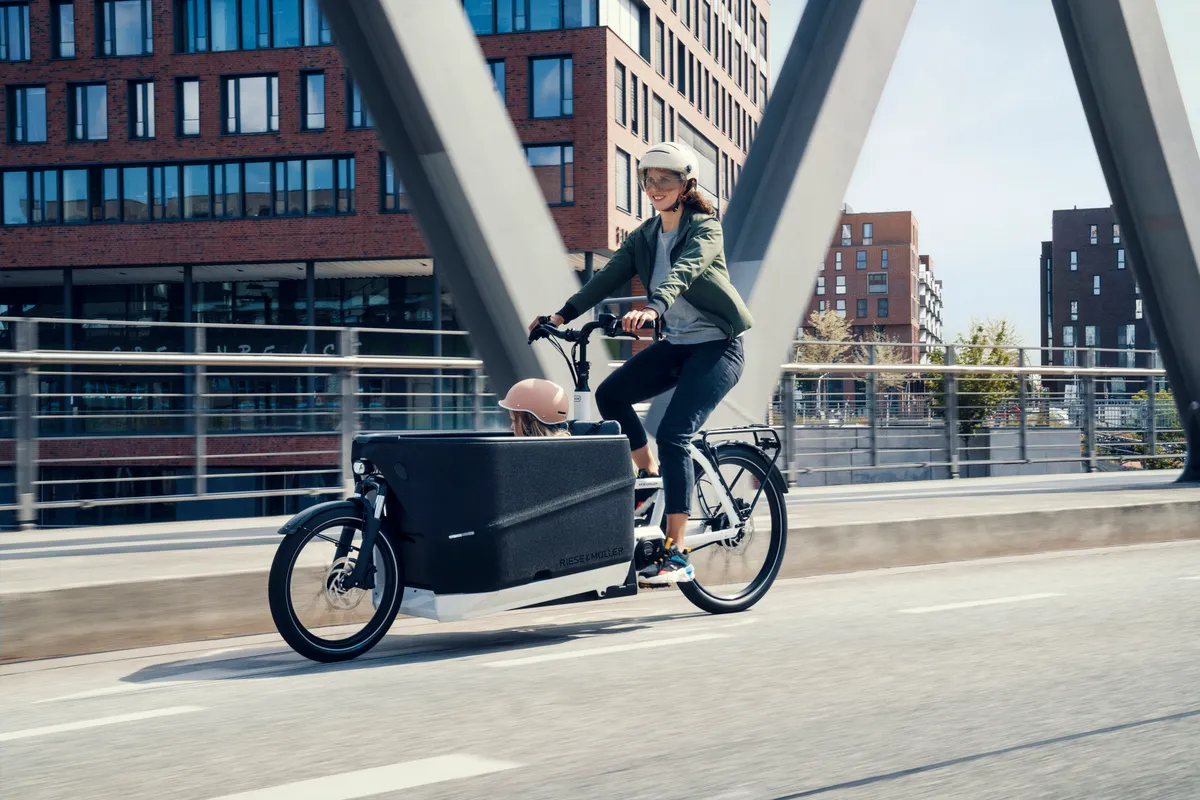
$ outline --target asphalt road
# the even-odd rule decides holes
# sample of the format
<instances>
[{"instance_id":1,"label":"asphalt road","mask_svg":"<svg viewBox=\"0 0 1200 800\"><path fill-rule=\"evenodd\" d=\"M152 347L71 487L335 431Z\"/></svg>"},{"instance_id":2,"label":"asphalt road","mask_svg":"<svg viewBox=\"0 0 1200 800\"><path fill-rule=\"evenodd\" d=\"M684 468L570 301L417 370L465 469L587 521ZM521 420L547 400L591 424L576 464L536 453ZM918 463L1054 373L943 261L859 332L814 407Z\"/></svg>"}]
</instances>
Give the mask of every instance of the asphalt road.
<instances>
[{"instance_id":1,"label":"asphalt road","mask_svg":"<svg viewBox=\"0 0 1200 800\"><path fill-rule=\"evenodd\" d=\"M1200 787L1200 542L989 561L781 582L757 608L738 616L699 615L673 590L590 604L533 609L451 626L404 619L371 655L347 666L331 667L305 663L270 636L12 665L0 669L0 793L6 798L255 798L711 798L723 800L802 798L1090 798L1197 798Z\"/></svg>"}]
</instances>

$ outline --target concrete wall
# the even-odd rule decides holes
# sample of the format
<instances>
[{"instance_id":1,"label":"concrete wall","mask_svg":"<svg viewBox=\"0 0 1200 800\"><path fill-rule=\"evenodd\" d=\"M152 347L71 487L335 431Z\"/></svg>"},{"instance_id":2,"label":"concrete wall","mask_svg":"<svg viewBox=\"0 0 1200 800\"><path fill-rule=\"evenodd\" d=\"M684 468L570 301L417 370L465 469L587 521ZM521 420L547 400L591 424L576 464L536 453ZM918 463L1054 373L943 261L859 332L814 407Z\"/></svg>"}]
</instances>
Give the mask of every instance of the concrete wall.
<instances>
[{"instance_id":1,"label":"concrete wall","mask_svg":"<svg viewBox=\"0 0 1200 800\"><path fill-rule=\"evenodd\" d=\"M949 467L926 465L947 460L947 444L944 426L896 426L877 429L878 467L871 469L870 449L870 431L866 426L820 427L799 427L794 431L796 467L816 470L836 470L796 474L796 486L827 486L852 484L945 479L950 477ZM959 437L960 476L965 477L1077 473L1082 471L1081 461L1049 464L1001 465L969 464L973 461L1016 459L1020 457L1018 430L1003 429ZM1080 457L1080 431L1075 428L1056 429L1033 429L1029 431L1028 459Z\"/></svg>"}]
</instances>

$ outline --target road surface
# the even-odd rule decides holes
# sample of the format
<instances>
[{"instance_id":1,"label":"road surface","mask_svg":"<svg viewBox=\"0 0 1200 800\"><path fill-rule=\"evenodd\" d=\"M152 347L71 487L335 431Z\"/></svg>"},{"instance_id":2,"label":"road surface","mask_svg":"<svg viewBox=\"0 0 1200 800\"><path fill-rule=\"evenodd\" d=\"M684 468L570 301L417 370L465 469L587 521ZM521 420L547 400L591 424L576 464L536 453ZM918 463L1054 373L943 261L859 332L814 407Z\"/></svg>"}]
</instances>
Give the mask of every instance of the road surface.
<instances>
[{"instance_id":1,"label":"road surface","mask_svg":"<svg viewBox=\"0 0 1200 800\"><path fill-rule=\"evenodd\" d=\"M699 615L674 589L596 603L530 609L457 625L402 619L372 654L348 665L321 666L302 661L271 635L11 665L0 668L0 783L5 798L301 799L306 798L711 798L723 800L802 798L1121 798L1196 798L1200 787L1200 542L974 562L782 581L758 607L740 616Z\"/></svg>"}]
</instances>

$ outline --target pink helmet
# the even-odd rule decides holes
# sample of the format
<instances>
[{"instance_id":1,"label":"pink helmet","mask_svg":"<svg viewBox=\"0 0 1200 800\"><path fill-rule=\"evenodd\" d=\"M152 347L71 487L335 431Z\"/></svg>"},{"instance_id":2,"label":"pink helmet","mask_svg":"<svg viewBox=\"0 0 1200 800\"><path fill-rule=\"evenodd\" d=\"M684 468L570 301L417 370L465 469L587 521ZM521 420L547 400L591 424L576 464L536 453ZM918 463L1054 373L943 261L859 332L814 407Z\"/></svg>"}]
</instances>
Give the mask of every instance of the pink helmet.
<instances>
[{"instance_id":1,"label":"pink helmet","mask_svg":"<svg viewBox=\"0 0 1200 800\"><path fill-rule=\"evenodd\" d=\"M564 422L569 414L569 397L562 387L552 381L541 379L525 379L513 385L507 394L498 404L503 408L510 411L520 411L530 413L545 424L554 425Z\"/></svg>"}]
</instances>

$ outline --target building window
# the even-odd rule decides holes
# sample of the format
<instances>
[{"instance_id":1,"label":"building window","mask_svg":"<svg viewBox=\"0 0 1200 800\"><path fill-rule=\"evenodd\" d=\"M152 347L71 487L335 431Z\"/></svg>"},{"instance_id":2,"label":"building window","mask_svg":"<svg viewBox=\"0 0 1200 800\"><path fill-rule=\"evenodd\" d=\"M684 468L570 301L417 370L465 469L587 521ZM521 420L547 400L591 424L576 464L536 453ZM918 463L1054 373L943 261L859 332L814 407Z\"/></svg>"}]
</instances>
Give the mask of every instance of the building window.
<instances>
[{"instance_id":1,"label":"building window","mask_svg":"<svg viewBox=\"0 0 1200 800\"><path fill-rule=\"evenodd\" d=\"M660 76L665 76L666 72L666 53L665 28L664 23L660 20L655 20L655 66L656 70Z\"/></svg>"},{"instance_id":2,"label":"building window","mask_svg":"<svg viewBox=\"0 0 1200 800\"><path fill-rule=\"evenodd\" d=\"M706 51L712 53L712 37L711 22L712 14L710 4L702 0L700 4L700 37Z\"/></svg>"},{"instance_id":3,"label":"building window","mask_svg":"<svg viewBox=\"0 0 1200 800\"><path fill-rule=\"evenodd\" d=\"M1070 271L1078 271L1078 251L1074 250L1069 252Z\"/></svg>"},{"instance_id":4,"label":"building window","mask_svg":"<svg viewBox=\"0 0 1200 800\"><path fill-rule=\"evenodd\" d=\"M1089 225L1089 243L1092 245L1096 245L1098 242L1098 225Z\"/></svg>"},{"instance_id":5,"label":"building window","mask_svg":"<svg viewBox=\"0 0 1200 800\"><path fill-rule=\"evenodd\" d=\"M841 244L843 247L852 245L852 232L851 234L852 226L848 223L843 223L841 226Z\"/></svg>"},{"instance_id":6,"label":"building window","mask_svg":"<svg viewBox=\"0 0 1200 800\"><path fill-rule=\"evenodd\" d=\"M530 118L552 118L573 116L573 59L569 57L531 58L530 67L531 85L530 89L531 109Z\"/></svg>"},{"instance_id":7,"label":"building window","mask_svg":"<svg viewBox=\"0 0 1200 800\"><path fill-rule=\"evenodd\" d=\"M639 220L643 217L643 198L645 193L636 188L632 191L636 196L636 215ZM634 175L640 174L640 159L635 161L635 168Z\"/></svg>"},{"instance_id":8,"label":"building window","mask_svg":"<svg viewBox=\"0 0 1200 800\"><path fill-rule=\"evenodd\" d=\"M1121 244L1121 238L1120 225L1115 222L1112 226L1112 244Z\"/></svg>"},{"instance_id":9,"label":"building window","mask_svg":"<svg viewBox=\"0 0 1200 800\"><path fill-rule=\"evenodd\" d=\"M29 191L29 173L22 171L3 172L2 190L3 194L3 224L8 225L25 225L30 224Z\"/></svg>"},{"instance_id":10,"label":"building window","mask_svg":"<svg viewBox=\"0 0 1200 800\"><path fill-rule=\"evenodd\" d=\"M1119 248L1117 252L1117 270L1124 270L1126 266L1125 252L1125 248Z\"/></svg>"},{"instance_id":11,"label":"building window","mask_svg":"<svg viewBox=\"0 0 1200 800\"><path fill-rule=\"evenodd\" d=\"M537 181L550 205L565 205L574 203L574 180L573 161L574 149L572 145L539 145L526 147L527 158Z\"/></svg>"},{"instance_id":12,"label":"building window","mask_svg":"<svg viewBox=\"0 0 1200 800\"><path fill-rule=\"evenodd\" d=\"M856 269L861 270L865 270L867 267L867 253L863 250L856 251Z\"/></svg>"},{"instance_id":13,"label":"building window","mask_svg":"<svg viewBox=\"0 0 1200 800\"><path fill-rule=\"evenodd\" d=\"M619 210L629 213L631 209L630 168L630 155L617 147L616 151L615 174L615 189L616 205Z\"/></svg>"},{"instance_id":14,"label":"building window","mask_svg":"<svg viewBox=\"0 0 1200 800\"><path fill-rule=\"evenodd\" d=\"M1063 326L1062 347L1067 348L1062 354L1062 358L1063 366L1075 366L1076 362L1076 355L1075 351L1068 348L1074 348L1076 344L1075 337L1075 326Z\"/></svg>"},{"instance_id":15,"label":"building window","mask_svg":"<svg viewBox=\"0 0 1200 800\"><path fill-rule=\"evenodd\" d=\"M862 230L863 239L862 244L865 245L869 245L873 244L873 223L863 223Z\"/></svg>"},{"instance_id":16,"label":"building window","mask_svg":"<svg viewBox=\"0 0 1200 800\"><path fill-rule=\"evenodd\" d=\"M615 120L623 127L626 123L626 69L620 62L616 62L614 73L614 96Z\"/></svg>"},{"instance_id":17,"label":"building window","mask_svg":"<svg viewBox=\"0 0 1200 800\"><path fill-rule=\"evenodd\" d=\"M835 270L841 271L843 267L843 254L840 252L835 252Z\"/></svg>"},{"instance_id":18,"label":"building window","mask_svg":"<svg viewBox=\"0 0 1200 800\"><path fill-rule=\"evenodd\" d=\"M644 80L642 83L642 110L641 114L642 128L642 135L643 141L648 143L650 140L649 118L650 112L650 96L648 84Z\"/></svg>"},{"instance_id":19,"label":"building window","mask_svg":"<svg viewBox=\"0 0 1200 800\"><path fill-rule=\"evenodd\" d=\"M409 197L396 173L392 159L386 154L381 154L381 172L383 176L381 183L382 194L381 203L381 212L408 212L412 210Z\"/></svg>"},{"instance_id":20,"label":"building window","mask_svg":"<svg viewBox=\"0 0 1200 800\"><path fill-rule=\"evenodd\" d=\"M661 98L656 95L653 98L653 105L651 131L652 135L651 144L657 144L665 141L665 103Z\"/></svg>"},{"instance_id":21,"label":"building window","mask_svg":"<svg viewBox=\"0 0 1200 800\"><path fill-rule=\"evenodd\" d=\"M734 76L736 85L740 88L743 88L743 70L742 49L740 44L734 43L734 55L735 63Z\"/></svg>"},{"instance_id":22,"label":"building window","mask_svg":"<svg viewBox=\"0 0 1200 800\"><path fill-rule=\"evenodd\" d=\"M858 299L856 302L856 317L861 319L868 317L868 303L867 299Z\"/></svg>"},{"instance_id":23,"label":"building window","mask_svg":"<svg viewBox=\"0 0 1200 800\"><path fill-rule=\"evenodd\" d=\"M74 3L69 1L65 2L60 1L53 4L52 16L53 56L57 58L71 58L75 56L75 30Z\"/></svg>"},{"instance_id":24,"label":"building window","mask_svg":"<svg viewBox=\"0 0 1200 800\"><path fill-rule=\"evenodd\" d=\"M827 301L821 299L818 303L818 310L823 313L827 310Z\"/></svg>"},{"instance_id":25,"label":"building window","mask_svg":"<svg viewBox=\"0 0 1200 800\"><path fill-rule=\"evenodd\" d=\"M839 276L836 276L835 285L835 293L838 295L842 295L846 294L846 278L843 274Z\"/></svg>"},{"instance_id":26,"label":"building window","mask_svg":"<svg viewBox=\"0 0 1200 800\"><path fill-rule=\"evenodd\" d=\"M303 126L305 130L321 130L325 128L325 80L323 72L307 72L302 74L302 104L301 113L304 121Z\"/></svg>"},{"instance_id":27,"label":"building window","mask_svg":"<svg viewBox=\"0 0 1200 800\"><path fill-rule=\"evenodd\" d=\"M888 273L870 273L868 276L868 294L886 294L888 291Z\"/></svg>"},{"instance_id":28,"label":"building window","mask_svg":"<svg viewBox=\"0 0 1200 800\"><path fill-rule=\"evenodd\" d=\"M687 50L682 40L677 40L676 47L676 69L675 86L680 94L686 96L687 82Z\"/></svg>"},{"instance_id":29,"label":"building window","mask_svg":"<svg viewBox=\"0 0 1200 800\"><path fill-rule=\"evenodd\" d=\"M1143 319L1143 300L1140 298L1135 298L1135 319Z\"/></svg>"},{"instance_id":30,"label":"building window","mask_svg":"<svg viewBox=\"0 0 1200 800\"><path fill-rule=\"evenodd\" d=\"M76 84L69 87L71 130L71 139L75 141L94 141L107 139L107 84Z\"/></svg>"},{"instance_id":31,"label":"building window","mask_svg":"<svg viewBox=\"0 0 1200 800\"><path fill-rule=\"evenodd\" d=\"M650 58L648 39L643 48L643 28L648 28L649 18L649 9L638 0L615 0L608 8L607 25L635 52L648 62ZM556 0L530 0L535 3L554 3ZM569 4L573 3L578 4L576 0L569 0ZM594 11L591 18L596 18ZM594 4L594 0L590 0L590 4Z\"/></svg>"},{"instance_id":32,"label":"building window","mask_svg":"<svg viewBox=\"0 0 1200 800\"><path fill-rule=\"evenodd\" d=\"M122 56L151 54L153 49L150 0L103 0L97 6L98 17L96 26L98 41L98 52L105 56Z\"/></svg>"},{"instance_id":33,"label":"building window","mask_svg":"<svg viewBox=\"0 0 1200 800\"><path fill-rule=\"evenodd\" d=\"M824 276L818 276L816 281L815 295L825 295L826 291L826 285Z\"/></svg>"},{"instance_id":34,"label":"building window","mask_svg":"<svg viewBox=\"0 0 1200 800\"><path fill-rule=\"evenodd\" d=\"M765 73L759 73L759 83L760 87L758 100L759 108L765 110L765 106L767 102L768 92L767 85L768 87L767 77Z\"/></svg>"},{"instance_id":35,"label":"building window","mask_svg":"<svg viewBox=\"0 0 1200 800\"><path fill-rule=\"evenodd\" d=\"M889 252L886 248L881 251L881 269L885 270L889 270Z\"/></svg>"},{"instance_id":36,"label":"building window","mask_svg":"<svg viewBox=\"0 0 1200 800\"><path fill-rule=\"evenodd\" d=\"M329 26L328 21L320 9L318 0L305 0L303 21L304 29L304 45L311 46L329 45L333 44L332 30Z\"/></svg>"},{"instance_id":37,"label":"building window","mask_svg":"<svg viewBox=\"0 0 1200 800\"><path fill-rule=\"evenodd\" d=\"M503 102L506 97L505 62L502 58L498 60L490 60L488 63L493 79L495 88Z\"/></svg>"},{"instance_id":38,"label":"building window","mask_svg":"<svg viewBox=\"0 0 1200 800\"><path fill-rule=\"evenodd\" d=\"M178 131L179 136L200 136L200 120L199 79L183 79L176 82L176 87Z\"/></svg>"},{"instance_id":39,"label":"building window","mask_svg":"<svg viewBox=\"0 0 1200 800\"><path fill-rule=\"evenodd\" d=\"M9 141L19 143L43 143L47 141L46 102L46 90L44 86L11 87L8 92L8 130Z\"/></svg>"},{"instance_id":40,"label":"building window","mask_svg":"<svg viewBox=\"0 0 1200 800\"><path fill-rule=\"evenodd\" d=\"M1072 321L1078 321L1079 301L1073 299L1070 303L1070 317Z\"/></svg>"},{"instance_id":41,"label":"building window","mask_svg":"<svg viewBox=\"0 0 1200 800\"><path fill-rule=\"evenodd\" d=\"M225 121L224 132L228 134L251 134L279 131L278 86L278 77L273 75L222 78L223 88L222 96L224 105L223 114Z\"/></svg>"},{"instance_id":42,"label":"building window","mask_svg":"<svg viewBox=\"0 0 1200 800\"><path fill-rule=\"evenodd\" d=\"M1136 324L1122 324L1117 326L1117 347L1124 352L1118 353L1118 366L1124 368L1136 368L1136 355L1134 351L1136 346Z\"/></svg>"},{"instance_id":43,"label":"building window","mask_svg":"<svg viewBox=\"0 0 1200 800\"><path fill-rule=\"evenodd\" d=\"M466 13L475 33L482 35L532 30L570 29L596 26L598 18L598 0L498 0L465 0Z\"/></svg>"},{"instance_id":44,"label":"building window","mask_svg":"<svg viewBox=\"0 0 1200 800\"><path fill-rule=\"evenodd\" d=\"M1093 295L1099 296L1101 292L1101 275L1093 275Z\"/></svg>"},{"instance_id":45,"label":"building window","mask_svg":"<svg viewBox=\"0 0 1200 800\"><path fill-rule=\"evenodd\" d=\"M272 216L272 162L219 162L150 166L100 167L61 171L61 205L57 170L33 173L32 196L26 188L16 192L17 179L7 177L18 174L23 187L27 173L5 173L5 217L14 217L9 206L12 202L31 209L33 223L59 223L59 216L65 223L100 222L127 222ZM318 158L276 163L276 189L282 193L278 214L354 213L354 158ZM307 206L298 205L306 188L309 200ZM307 167L308 180L305 184L303 168Z\"/></svg>"},{"instance_id":46,"label":"building window","mask_svg":"<svg viewBox=\"0 0 1200 800\"><path fill-rule=\"evenodd\" d=\"M155 137L155 120L154 83L150 81L136 81L130 83L129 105L130 133L132 139L151 139Z\"/></svg>"},{"instance_id":47,"label":"building window","mask_svg":"<svg viewBox=\"0 0 1200 800\"><path fill-rule=\"evenodd\" d=\"M358 86L348 74L346 80L349 88L348 93L348 127L354 129L363 129L372 127L373 121L369 112L366 108Z\"/></svg>"},{"instance_id":48,"label":"building window","mask_svg":"<svg viewBox=\"0 0 1200 800\"><path fill-rule=\"evenodd\" d=\"M1098 346L1097 329L1095 325L1085 326L1085 346L1090 347Z\"/></svg>"},{"instance_id":49,"label":"building window","mask_svg":"<svg viewBox=\"0 0 1200 800\"><path fill-rule=\"evenodd\" d=\"M29 3L18 3L0 6L0 61L24 61L31 59L30 48Z\"/></svg>"},{"instance_id":50,"label":"building window","mask_svg":"<svg viewBox=\"0 0 1200 800\"><path fill-rule=\"evenodd\" d=\"M841 318L846 318L846 300L837 300L835 306L835 311L837 316Z\"/></svg>"},{"instance_id":51,"label":"building window","mask_svg":"<svg viewBox=\"0 0 1200 800\"><path fill-rule=\"evenodd\" d=\"M877 298L877 317L885 318L889 316L889 302L888 298Z\"/></svg>"},{"instance_id":52,"label":"building window","mask_svg":"<svg viewBox=\"0 0 1200 800\"><path fill-rule=\"evenodd\" d=\"M236 218L242 216L243 208L241 190L241 163L214 164L213 175L213 217L221 217Z\"/></svg>"},{"instance_id":53,"label":"building window","mask_svg":"<svg viewBox=\"0 0 1200 800\"><path fill-rule=\"evenodd\" d=\"M631 87L631 98L629 114L630 116L630 129L633 134L638 135L640 131L639 111L638 80L636 76L630 75Z\"/></svg>"}]
</instances>

